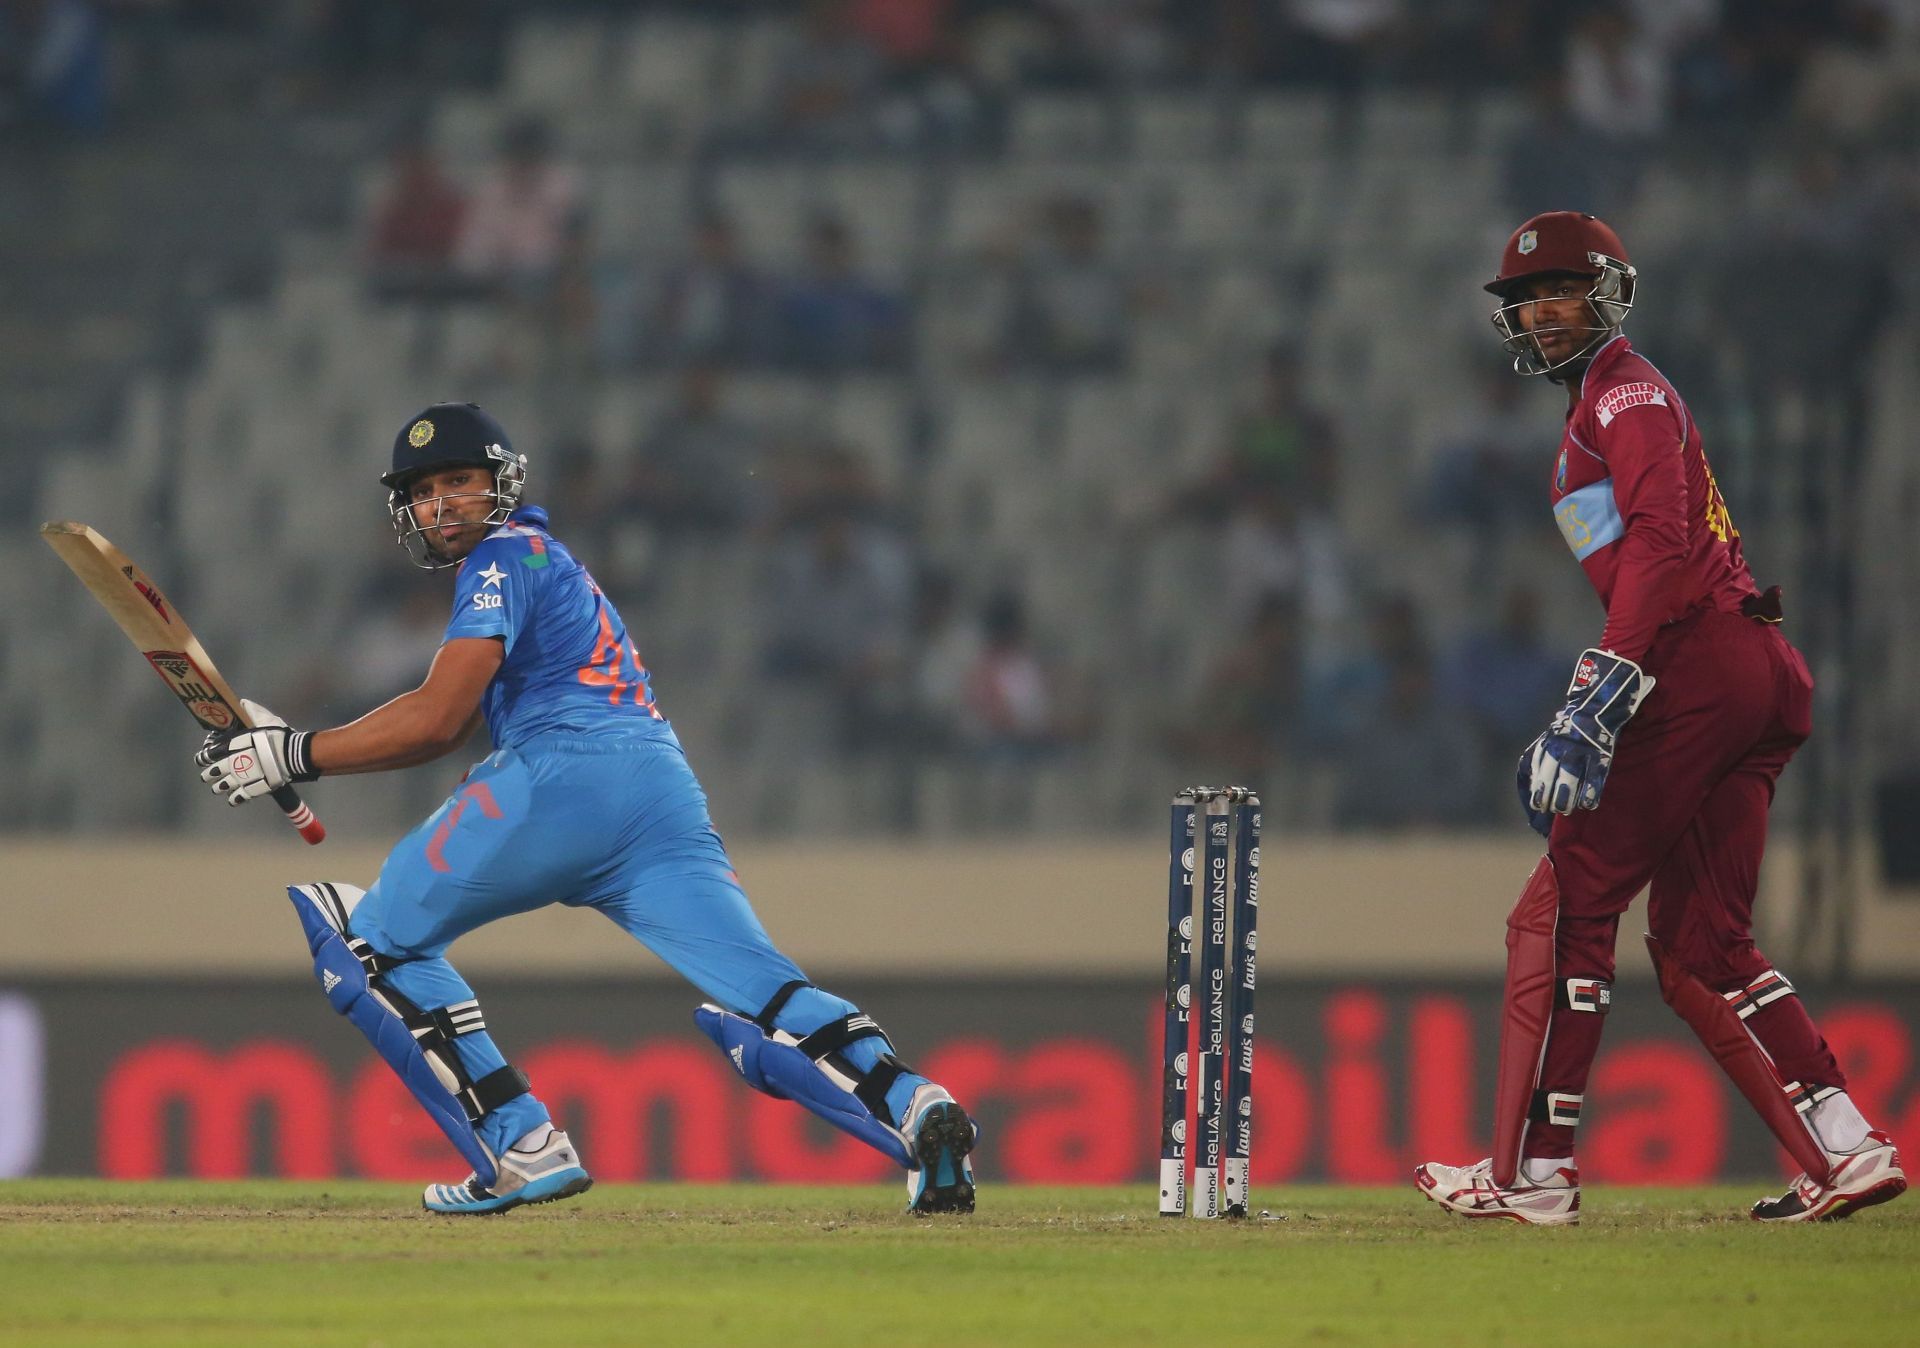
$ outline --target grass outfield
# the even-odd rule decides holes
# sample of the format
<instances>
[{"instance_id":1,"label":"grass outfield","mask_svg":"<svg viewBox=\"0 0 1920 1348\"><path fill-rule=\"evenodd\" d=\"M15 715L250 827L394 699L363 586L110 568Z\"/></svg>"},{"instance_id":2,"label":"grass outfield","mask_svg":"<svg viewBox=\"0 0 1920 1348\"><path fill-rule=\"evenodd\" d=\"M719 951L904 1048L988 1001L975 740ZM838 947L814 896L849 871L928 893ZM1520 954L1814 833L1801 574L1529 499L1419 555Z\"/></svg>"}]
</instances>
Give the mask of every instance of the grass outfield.
<instances>
[{"instance_id":1,"label":"grass outfield","mask_svg":"<svg viewBox=\"0 0 1920 1348\"><path fill-rule=\"evenodd\" d=\"M1830 1345L1912 1344L1920 1308L1920 1203L1907 1198L1837 1225L1771 1228L1743 1219L1753 1189L1595 1191L1587 1196L1582 1228L1536 1229L1451 1219L1407 1190L1296 1188L1255 1193L1282 1221L1201 1224L1158 1219L1150 1189L983 1189L983 1211L971 1218L913 1220L895 1209L896 1190L605 1185L578 1199L492 1218L441 1218L419 1212L416 1189L342 1182L149 1183L35 1180L0 1183L0 1341L10 1344L597 1345L991 1344L1458 1344L1803 1342Z\"/></svg>"}]
</instances>

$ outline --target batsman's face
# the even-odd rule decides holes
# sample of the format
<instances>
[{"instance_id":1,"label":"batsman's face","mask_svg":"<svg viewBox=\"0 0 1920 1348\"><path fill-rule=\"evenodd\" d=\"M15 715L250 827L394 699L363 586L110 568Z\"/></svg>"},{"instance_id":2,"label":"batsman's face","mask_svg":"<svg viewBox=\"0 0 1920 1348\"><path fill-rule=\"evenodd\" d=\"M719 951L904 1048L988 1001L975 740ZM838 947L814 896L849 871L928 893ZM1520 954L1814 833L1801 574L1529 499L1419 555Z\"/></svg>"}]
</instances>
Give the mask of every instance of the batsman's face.
<instances>
[{"instance_id":1,"label":"batsman's face","mask_svg":"<svg viewBox=\"0 0 1920 1348\"><path fill-rule=\"evenodd\" d=\"M490 531L486 520L496 505L494 473L477 466L457 466L423 475L409 486L410 508L415 526L422 530L431 551L445 561L462 560Z\"/></svg>"},{"instance_id":2,"label":"batsman's face","mask_svg":"<svg viewBox=\"0 0 1920 1348\"><path fill-rule=\"evenodd\" d=\"M1587 298L1593 287L1591 279L1575 276L1548 276L1534 279L1516 288L1512 298L1515 303L1513 320L1517 328L1534 334L1542 352L1549 361L1557 361L1570 355L1590 339L1592 328L1600 322Z\"/></svg>"}]
</instances>

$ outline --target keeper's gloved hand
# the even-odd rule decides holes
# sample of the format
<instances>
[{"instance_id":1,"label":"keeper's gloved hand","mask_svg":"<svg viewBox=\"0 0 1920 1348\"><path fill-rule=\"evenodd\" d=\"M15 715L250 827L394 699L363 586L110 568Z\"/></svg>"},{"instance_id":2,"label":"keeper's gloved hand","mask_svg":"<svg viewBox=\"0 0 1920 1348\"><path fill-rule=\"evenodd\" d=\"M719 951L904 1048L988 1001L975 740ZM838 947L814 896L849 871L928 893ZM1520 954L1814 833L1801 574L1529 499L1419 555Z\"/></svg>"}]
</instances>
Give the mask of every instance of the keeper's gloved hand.
<instances>
[{"instance_id":1,"label":"keeper's gloved hand","mask_svg":"<svg viewBox=\"0 0 1920 1348\"><path fill-rule=\"evenodd\" d=\"M1656 681L1633 662L1596 648L1582 653L1568 691L1566 704L1522 759L1519 779L1523 808L1527 811L1530 825L1545 836L1553 814L1570 815L1575 808L1592 809L1598 806L1622 731Z\"/></svg>"},{"instance_id":2,"label":"keeper's gloved hand","mask_svg":"<svg viewBox=\"0 0 1920 1348\"><path fill-rule=\"evenodd\" d=\"M1520 802L1530 827L1544 838L1550 835L1552 813L1535 809L1532 804L1533 790L1533 767L1534 757L1547 736L1542 734L1524 750L1519 759L1517 770L1517 789Z\"/></svg>"},{"instance_id":3,"label":"keeper's gloved hand","mask_svg":"<svg viewBox=\"0 0 1920 1348\"><path fill-rule=\"evenodd\" d=\"M320 776L308 760L307 747L313 732L292 731L281 717L251 700L242 700L242 709L254 724L251 729L239 725L209 732L194 760L215 795L225 797L232 806L296 783L310 781Z\"/></svg>"}]
</instances>

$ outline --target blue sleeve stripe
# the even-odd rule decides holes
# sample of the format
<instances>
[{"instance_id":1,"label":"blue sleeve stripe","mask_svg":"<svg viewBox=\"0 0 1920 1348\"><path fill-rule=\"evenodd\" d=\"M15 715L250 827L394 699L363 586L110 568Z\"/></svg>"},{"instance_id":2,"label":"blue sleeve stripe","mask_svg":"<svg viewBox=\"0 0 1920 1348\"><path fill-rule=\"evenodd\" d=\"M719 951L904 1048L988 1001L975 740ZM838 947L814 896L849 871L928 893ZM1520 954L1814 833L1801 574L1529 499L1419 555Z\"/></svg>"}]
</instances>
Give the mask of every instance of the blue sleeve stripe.
<instances>
[{"instance_id":1,"label":"blue sleeve stripe","mask_svg":"<svg viewBox=\"0 0 1920 1348\"><path fill-rule=\"evenodd\" d=\"M1583 561L1593 553L1624 536L1624 523L1613 494L1612 481L1610 477L1588 485L1568 494L1553 508L1556 522L1576 559Z\"/></svg>"}]
</instances>

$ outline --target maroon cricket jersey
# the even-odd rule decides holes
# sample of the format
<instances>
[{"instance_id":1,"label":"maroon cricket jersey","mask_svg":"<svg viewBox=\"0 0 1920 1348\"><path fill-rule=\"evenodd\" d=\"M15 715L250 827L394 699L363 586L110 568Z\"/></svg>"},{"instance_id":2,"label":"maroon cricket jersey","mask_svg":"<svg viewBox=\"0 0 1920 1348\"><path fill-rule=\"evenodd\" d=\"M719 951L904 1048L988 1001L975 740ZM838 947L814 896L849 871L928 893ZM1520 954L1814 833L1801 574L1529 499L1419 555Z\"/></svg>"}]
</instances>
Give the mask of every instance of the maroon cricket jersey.
<instances>
[{"instance_id":1,"label":"maroon cricket jersey","mask_svg":"<svg viewBox=\"0 0 1920 1348\"><path fill-rule=\"evenodd\" d=\"M1740 541L1712 475L1699 431L1673 386L1620 335L1601 346L1584 374L1559 452L1551 494L1556 522L1606 609L1608 618L1598 646L1630 660L1641 661L1660 627L1701 609L1735 613L1758 592L1742 556Z\"/></svg>"}]
</instances>

